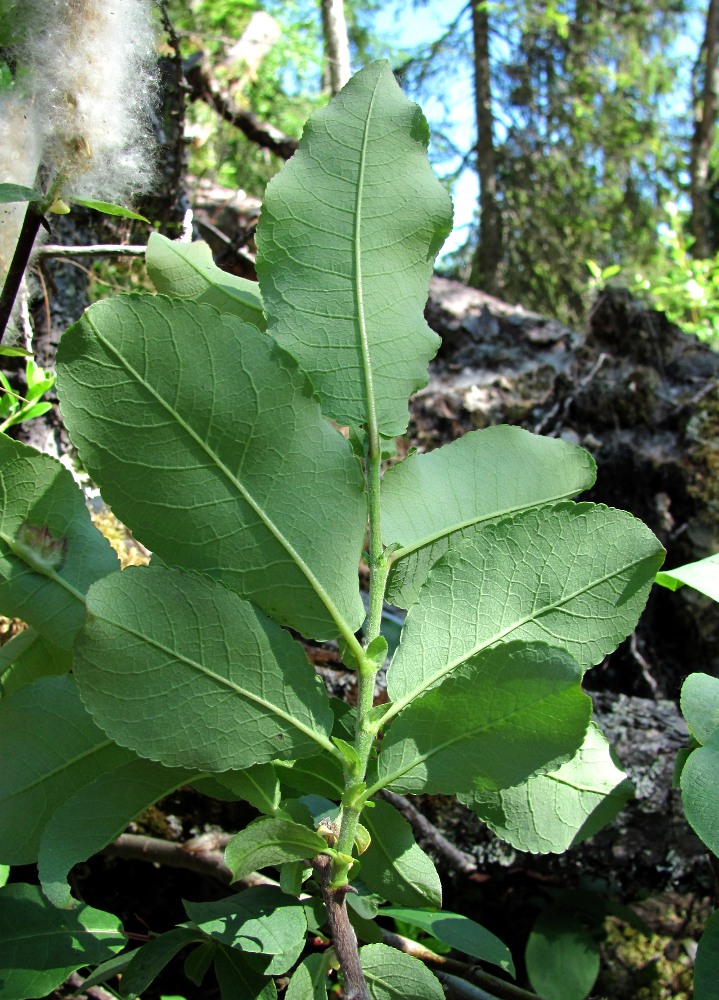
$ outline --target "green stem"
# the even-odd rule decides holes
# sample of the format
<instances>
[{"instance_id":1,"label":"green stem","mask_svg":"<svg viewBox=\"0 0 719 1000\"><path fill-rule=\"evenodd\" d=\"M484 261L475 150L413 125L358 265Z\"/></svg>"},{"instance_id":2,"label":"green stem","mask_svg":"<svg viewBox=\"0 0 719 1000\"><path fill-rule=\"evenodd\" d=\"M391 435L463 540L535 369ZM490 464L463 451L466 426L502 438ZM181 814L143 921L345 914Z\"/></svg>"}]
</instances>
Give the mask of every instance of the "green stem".
<instances>
[{"instance_id":1,"label":"green stem","mask_svg":"<svg viewBox=\"0 0 719 1000\"><path fill-rule=\"evenodd\" d=\"M360 764L345 776L346 784L342 804L339 838L336 847L338 855L352 855L358 822L366 799L364 782L377 728L372 724L371 711L373 706L375 680L379 668L371 658L364 656L358 659L358 689L355 746ZM369 453L366 462L366 478L369 503L370 556L370 584L369 609L364 648L380 635L383 604L389 565L382 546L380 501L381 445L375 422L371 420L369 432ZM333 886L347 883L348 869L338 862L333 864L330 880Z\"/></svg>"}]
</instances>

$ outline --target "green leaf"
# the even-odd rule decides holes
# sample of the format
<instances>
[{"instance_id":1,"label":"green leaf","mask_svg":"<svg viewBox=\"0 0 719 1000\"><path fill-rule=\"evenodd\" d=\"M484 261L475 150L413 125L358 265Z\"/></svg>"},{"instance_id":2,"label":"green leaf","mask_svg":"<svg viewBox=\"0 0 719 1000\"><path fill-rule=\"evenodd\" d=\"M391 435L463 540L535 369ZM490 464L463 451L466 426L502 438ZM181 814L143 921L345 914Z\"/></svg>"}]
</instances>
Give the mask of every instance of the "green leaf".
<instances>
[{"instance_id":1,"label":"green leaf","mask_svg":"<svg viewBox=\"0 0 719 1000\"><path fill-rule=\"evenodd\" d=\"M0 345L0 356L9 357L19 357L32 358L33 356L33 352L18 346L11 346L2 344L4 345ZM2 203L2 199L0 196L0 203ZM0 185L1 190L4 185Z\"/></svg>"},{"instance_id":2,"label":"green leaf","mask_svg":"<svg viewBox=\"0 0 719 1000\"><path fill-rule=\"evenodd\" d=\"M0 887L4 886L7 882L9 877L10 871L10 866L6 865L0 865Z\"/></svg>"},{"instance_id":3,"label":"green leaf","mask_svg":"<svg viewBox=\"0 0 719 1000\"><path fill-rule=\"evenodd\" d=\"M303 940L307 930L307 920L303 906L294 898L286 895L277 888L268 885L249 889L219 901L204 903L183 902L189 919L205 934L225 945L249 953L269 955L282 955L296 947L297 942Z\"/></svg>"},{"instance_id":4,"label":"green leaf","mask_svg":"<svg viewBox=\"0 0 719 1000\"><path fill-rule=\"evenodd\" d=\"M546 1000L584 1000L591 992L599 971L600 960L598 944L589 930L576 920L572 914L552 910L543 912L535 923L528 940L525 955L527 971L532 987Z\"/></svg>"},{"instance_id":5,"label":"green leaf","mask_svg":"<svg viewBox=\"0 0 719 1000\"><path fill-rule=\"evenodd\" d=\"M681 691L681 710L692 734L699 743L706 743L719 727L719 679L706 674L697 672L689 675L683 683Z\"/></svg>"},{"instance_id":6,"label":"green leaf","mask_svg":"<svg viewBox=\"0 0 719 1000\"><path fill-rule=\"evenodd\" d=\"M599 505L566 503L534 510L488 526L450 550L434 566L422 590L419 602L409 610L401 642L386 676L393 714L428 688L434 687L455 668L499 640L544 641L565 647L585 670L597 663L634 629L665 551L647 527L627 513Z\"/></svg>"},{"instance_id":7,"label":"green leaf","mask_svg":"<svg viewBox=\"0 0 719 1000\"><path fill-rule=\"evenodd\" d=\"M156 232L150 235L146 255L146 261L148 274L157 291L174 298L187 299L214 306L224 313L230 313L263 331L266 326L258 284L223 271L215 265L209 245L201 241L190 243L170 240Z\"/></svg>"},{"instance_id":8,"label":"green leaf","mask_svg":"<svg viewBox=\"0 0 719 1000\"><path fill-rule=\"evenodd\" d=\"M673 591L677 590L684 585L688 585L716 601L719 601L719 554L714 554L704 559L670 570L659 572L656 577L657 583Z\"/></svg>"},{"instance_id":9,"label":"green leaf","mask_svg":"<svg viewBox=\"0 0 719 1000\"><path fill-rule=\"evenodd\" d=\"M412 829L409 824L397 810L385 801L375 800L373 808L363 811L362 819L371 836L371 843L361 860L361 878L370 890L395 903L410 906L441 906L441 883L434 864L427 854L416 844Z\"/></svg>"},{"instance_id":10,"label":"green leaf","mask_svg":"<svg viewBox=\"0 0 719 1000\"><path fill-rule=\"evenodd\" d=\"M40 847L38 868L43 892L56 907L69 908L76 904L70 894L67 876L74 865L89 858L112 842L141 813L160 799L193 778L193 772L165 768L153 761L135 759L105 773L67 799L55 812L44 830Z\"/></svg>"},{"instance_id":11,"label":"green leaf","mask_svg":"<svg viewBox=\"0 0 719 1000\"><path fill-rule=\"evenodd\" d=\"M2 183L0 186L0 204L4 204L18 202L33 202L42 201L43 195L32 188L27 186L11 183Z\"/></svg>"},{"instance_id":12,"label":"green leaf","mask_svg":"<svg viewBox=\"0 0 719 1000\"><path fill-rule=\"evenodd\" d=\"M298 760L291 763L277 762L277 772L282 784L301 793L322 795L331 800L339 801L344 791L344 781L342 764L335 756L324 755L303 760Z\"/></svg>"},{"instance_id":13,"label":"green leaf","mask_svg":"<svg viewBox=\"0 0 719 1000\"><path fill-rule=\"evenodd\" d=\"M94 304L64 336L58 354L58 385L64 418L84 464L117 517L165 563L206 573L260 606L268 615L314 639L353 634L365 617L356 575L366 527L366 499L360 467L343 437L323 419L303 377L259 330L209 307L157 297L126 296Z\"/></svg>"},{"instance_id":14,"label":"green leaf","mask_svg":"<svg viewBox=\"0 0 719 1000\"><path fill-rule=\"evenodd\" d=\"M249 965L236 950L224 947L219 949L215 957L215 967L222 1000L276 1000L277 992L274 981L256 972Z\"/></svg>"},{"instance_id":15,"label":"green leaf","mask_svg":"<svg viewBox=\"0 0 719 1000\"><path fill-rule=\"evenodd\" d=\"M273 816L278 810L281 796L279 781L275 770L269 762L250 767L242 771L228 771L217 775L215 779L230 790L242 800L248 802L261 812Z\"/></svg>"},{"instance_id":16,"label":"green leaf","mask_svg":"<svg viewBox=\"0 0 719 1000\"><path fill-rule=\"evenodd\" d=\"M452 546L475 533L486 523L531 508L571 498L592 485L596 477L596 464L587 452L563 441L532 434L518 427L496 426L472 432L427 454L413 454L388 470L382 480L382 530L385 543L400 545L391 555L387 597L391 603L406 608L416 602L420 588L433 564Z\"/></svg>"},{"instance_id":17,"label":"green leaf","mask_svg":"<svg viewBox=\"0 0 719 1000\"><path fill-rule=\"evenodd\" d=\"M197 986L202 986L206 974L212 964L218 949L218 945L213 941L205 941L193 950L187 957L183 966L183 971L186 977Z\"/></svg>"},{"instance_id":18,"label":"green leaf","mask_svg":"<svg viewBox=\"0 0 719 1000\"><path fill-rule=\"evenodd\" d=\"M105 214L117 217L121 217L144 222L149 224L149 220L143 216L131 210L119 205L102 201L83 199L72 197L72 204L76 204Z\"/></svg>"},{"instance_id":19,"label":"green leaf","mask_svg":"<svg viewBox=\"0 0 719 1000\"><path fill-rule=\"evenodd\" d=\"M0 692L5 696L42 676L59 675L68 673L72 666L72 653L48 640L39 632L34 629L25 629L0 648Z\"/></svg>"},{"instance_id":20,"label":"green leaf","mask_svg":"<svg viewBox=\"0 0 719 1000\"><path fill-rule=\"evenodd\" d=\"M53 812L74 793L100 776L128 761L133 755L128 751L115 745L95 724L82 705L75 681L70 677L46 677L22 688L0 702L0 797L0 862L12 864L30 864L37 860L42 833Z\"/></svg>"},{"instance_id":21,"label":"green leaf","mask_svg":"<svg viewBox=\"0 0 719 1000\"><path fill-rule=\"evenodd\" d=\"M591 723L582 746L573 758L554 771L533 777L519 785L499 791L480 791L459 796L460 800L476 813L501 838L517 849L534 853L562 853L591 836L610 823L634 792L624 772L618 767L608 742L596 725Z\"/></svg>"},{"instance_id":22,"label":"green leaf","mask_svg":"<svg viewBox=\"0 0 719 1000\"><path fill-rule=\"evenodd\" d=\"M286 862L310 859L327 848L327 843L319 834L305 826L279 818L267 818L255 822L239 833L230 841L225 851L225 860L233 875L233 881L267 866L277 867Z\"/></svg>"},{"instance_id":23,"label":"green leaf","mask_svg":"<svg viewBox=\"0 0 719 1000\"><path fill-rule=\"evenodd\" d=\"M136 1000L149 986L171 960L186 947L196 942L205 941L204 936L196 930L184 927L177 927L172 930L153 938L134 952L133 957L122 975L121 984L122 995L130 1000Z\"/></svg>"},{"instance_id":24,"label":"green leaf","mask_svg":"<svg viewBox=\"0 0 719 1000\"><path fill-rule=\"evenodd\" d=\"M70 649L75 635L85 618L84 594L91 583L118 568L118 560L110 545L93 525L82 495L68 470L55 460L0 434L0 606L4 614L20 618L36 628L49 640L65 649Z\"/></svg>"},{"instance_id":25,"label":"green leaf","mask_svg":"<svg viewBox=\"0 0 719 1000\"><path fill-rule=\"evenodd\" d=\"M320 748L338 753L329 740L333 717L327 696L300 646L287 633L243 599L207 577L160 568L132 567L97 582L88 592L88 620L76 643L75 673L87 708L113 740L167 766L190 767L204 772L240 769L277 758L310 756Z\"/></svg>"},{"instance_id":26,"label":"green leaf","mask_svg":"<svg viewBox=\"0 0 719 1000\"><path fill-rule=\"evenodd\" d=\"M684 811L687 820L702 841L715 855L719 853L719 790L717 784L717 774L719 774L719 731L715 731L703 746L693 751L688 758L681 772L680 783Z\"/></svg>"},{"instance_id":27,"label":"green leaf","mask_svg":"<svg viewBox=\"0 0 719 1000\"><path fill-rule=\"evenodd\" d=\"M427 381L427 364L440 343L422 316L434 259L451 226L451 203L447 193L434 176L425 155L430 131L420 109L404 98L386 62L374 62L355 75L338 96L308 121L298 151L267 187L257 233L257 270L270 332L308 374L321 400L324 414L340 423L373 426L387 438L402 434L408 422L407 397Z\"/></svg>"},{"instance_id":28,"label":"green leaf","mask_svg":"<svg viewBox=\"0 0 719 1000\"><path fill-rule=\"evenodd\" d=\"M297 968L291 978L284 996L284 1000L326 1000L327 996L329 964L329 957L326 953L309 955Z\"/></svg>"},{"instance_id":29,"label":"green leaf","mask_svg":"<svg viewBox=\"0 0 719 1000\"><path fill-rule=\"evenodd\" d=\"M476 655L435 689L424 694L401 712L382 741L377 780L369 793L381 786L408 793L457 793L479 788L501 789L520 783L541 770L554 770L558 764L570 758L583 741L591 715L591 699L581 691L581 668L566 651L540 644L506 643Z\"/></svg>"},{"instance_id":30,"label":"green leaf","mask_svg":"<svg viewBox=\"0 0 719 1000\"><path fill-rule=\"evenodd\" d=\"M45 997L64 982L71 973L85 966L98 964L124 948L127 940L122 933L122 925L115 915L83 905L71 913L55 909L42 897L39 887L22 884L11 884L0 889L0 938L3 964L0 968L0 994L4 1000L22 1000Z\"/></svg>"},{"instance_id":31,"label":"green leaf","mask_svg":"<svg viewBox=\"0 0 719 1000\"><path fill-rule=\"evenodd\" d=\"M708 919L704 932L699 942L695 963L694 978L694 994L695 1000L719 1000L719 911L715 911Z\"/></svg>"},{"instance_id":32,"label":"green leaf","mask_svg":"<svg viewBox=\"0 0 719 1000\"><path fill-rule=\"evenodd\" d=\"M447 912L433 912L403 907L383 907L379 912L379 916L392 918L412 925L421 929L469 956L499 966L514 977L515 971L511 953L501 940L481 925L463 915Z\"/></svg>"},{"instance_id":33,"label":"green leaf","mask_svg":"<svg viewBox=\"0 0 719 1000\"><path fill-rule=\"evenodd\" d=\"M444 992L437 978L417 959L382 944L369 944L360 949L360 959L372 1000L406 1000L410 997L414 1000L444 1000Z\"/></svg>"}]
</instances>

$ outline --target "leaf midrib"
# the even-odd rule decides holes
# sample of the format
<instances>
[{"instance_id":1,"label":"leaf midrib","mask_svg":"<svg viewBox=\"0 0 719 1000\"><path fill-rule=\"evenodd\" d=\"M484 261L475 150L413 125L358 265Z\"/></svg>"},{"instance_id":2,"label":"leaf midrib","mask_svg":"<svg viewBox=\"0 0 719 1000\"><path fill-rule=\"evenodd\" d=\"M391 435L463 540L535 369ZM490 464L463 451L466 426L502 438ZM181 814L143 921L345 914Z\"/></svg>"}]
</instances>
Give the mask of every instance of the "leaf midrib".
<instances>
[{"instance_id":1,"label":"leaf midrib","mask_svg":"<svg viewBox=\"0 0 719 1000\"><path fill-rule=\"evenodd\" d=\"M564 688L559 691L555 690L534 701L525 704L488 723L476 725L473 729L465 730L456 735L433 747L426 753L418 753L407 766L403 766L388 776L378 780L367 792L367 797L375 794L382 788L387 787L394 781L433 757L438 753L456 744L479 735L487 735L504 726L528 710L532 710L566 694L568 689Z\"/></svg>"},{"instance_id":2,"label":"leaf midrib","mask_svg":"<svg viewBox=\"0 0 719 1000\"><path fill-rule=\"evenodd\" d=\"M238 289L222 284L218 281L212 279L210 265L203 269L191 259L178 253L171 241L168 241L169 245L165 244L164 249L171 252L211 286L225 295L235 303L238 302L257 313L263 319L263 314L261 306L253 301L250 292L242 292ZM192 299L192 295L186 297Z\"/></svg>"},{"instance_id":3,"label":"leaf midrib","mask_svg":"<svg viewBox=\"0 0 719 1000\"><path fill-rule=\"evenodd\" d=\"M108 625L126 633L197 671L213 681L217 682L239 696L262 707L272 714L283 719L325 749L341 760L343 759L340 753L329 740L278 706L243 688L228 678L224 678L209 668L172 648L123 622L117 622L93 613L95 618L104 622Z\"/></svg>"},{"instance_id":4,"label":"leaf midrib","mask_svg":"<svg viewBox=\"0 0 719 1000\"><path fill-rule=\"evenodd\" d=\"M522 503L509 507L484 514L477 515L439 530L432 534L427 535L415 542L394 550L389 557L390 564L396 562L417 550L431 545L435 542L443 539L453 533L488 521L538 509L542 507L568 500L582 490L573 490L533 503Z\"/></svg>"},{"instance_id":5,"label":"leaf midrib","mask_svg":"<svg viewBox=\"0 0 719 1000\"><path fill-rule=\"evenodd\" d=\"M449 662L431 676L426 678L414 689L394 703L382 718L383 726L409 703L453 670L493 644L505 638L513 632L527 624L551 612L555 611L584 594L604 584L637 567L652 557L650 553L628 563L599 578L595 578L587 585L576 590L559 600L544 606L540 610L535 609L529 614L484 640L454 660Z\"/></svg>"},{"instance_id":6,"label":"leaf midrib","mask_svg":"<svg viewBox=\"0 0 719 1000\"><path fill-rule=\"evenodd\" d=\"M18 796L28 792L59 774L80 763L86 758L99 753L109 746L118 746L118 749L125 749L120 747L110 738L100 743L96 744L69 760L64 760L61 764L49 771L45 772L35 780L14 791L10 795L0 798L0 803L8 803ZM100 771L89 781L94 781L106 772ZM80 791L84 784L74 790L73 794Z\"/></svg>"},{"instance_id":7,"label":"leaf midrib","mask_svg":"<svg viewBox=\"0 0 719 1000\"><path fill-rule=\"evenodd\" d=\"M22 548L18 546L17 540L4 531L0 530L0 540L6 544L14 557L25 564L31 572L44 576L64 589L75 599L84 605L86 596L78 590L49 566L42 566L39 562L33 563L26 556Z\"/></svg>"},{"instance_id":8,"label":"leaf midrib","mask_svg":"<svg viewBox=\"0 0 719 1000\"><path fill-rule=\"evenodd\" d=\"M367 429L370 442L376 441L378 431L374 385L364 300L364 287L362 265L362 249L361 236L364 181L370 126L373 108L381 78L378 76L373 89L366 115L360 152L355 208L353 249L354 255L355 294L357 305L357 317L361 349L368 419Z\"/></svg>"},{"instance_id":9,"label":"leaf midrib","mask_svg":"<svg viewBox=\"0 0 719 1000\"><path fill-rule=\"evenodd\" d=\"M210 460L235 488L242 498L257 515L268 530L284 549L297 567L304 575L327 610L343 636L353 647L357 645L355 635L330 596L305 561L265 510L254 499L249 491L220 458L191 426L140 374L111 342L103 336L90 315L86 315L86 319L98 339L120 364L165 410L188 435L203 450Z\"/></svg>"}]
</instances>

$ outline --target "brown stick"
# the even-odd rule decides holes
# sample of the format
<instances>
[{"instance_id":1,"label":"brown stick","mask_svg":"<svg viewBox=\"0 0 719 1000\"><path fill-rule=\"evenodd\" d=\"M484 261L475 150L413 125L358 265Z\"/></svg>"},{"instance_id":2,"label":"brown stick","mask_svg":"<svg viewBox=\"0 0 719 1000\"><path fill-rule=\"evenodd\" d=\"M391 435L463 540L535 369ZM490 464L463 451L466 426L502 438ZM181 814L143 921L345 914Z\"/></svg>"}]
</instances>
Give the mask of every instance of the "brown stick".
<instances>
[{"instance_id":1,"label":"brown stick","mask_svg":"<svg viewBox=\"0 0 719 1000\"><path fill-rule=\"evenodd\" d=\"M34 202L30 202L27 207L17 243L0 296L0 343L10 319L17 295L30 259L38 232L43 223L47 225L42 214Z\"/></svg>"},{"instance_id":2,"label":"brown stick","mask_svg":"<svg viewBox=\"0 0 719 1000\"><path fill-rule=\"evenodd\" d=\"M215 109L222 119L242 131L245 136L261 147L269 150L285 160L289 159L297 149L299 143L271 124L263 121L251 112L239 109L211 78L200 62L186 68L186 78L190 88L190 96L192 100L202 100Z\"/></svg>"},{"instance_id":3,"label":"brown stick","mask_svg":"<svg viewBox=\"0 0 719 1000\"><path fill-rule=\"evenodd\" d=\"M328 918L334 950L344 977L344 994L347 1000L372 1000L370 995L361 966L356 935L347 915L346 906L347 887L334 889L329 886L329 877L331 866L331 859L324 855L318 855L313 861L314 870L321 887Z\"/></svg>"}]
</instances>

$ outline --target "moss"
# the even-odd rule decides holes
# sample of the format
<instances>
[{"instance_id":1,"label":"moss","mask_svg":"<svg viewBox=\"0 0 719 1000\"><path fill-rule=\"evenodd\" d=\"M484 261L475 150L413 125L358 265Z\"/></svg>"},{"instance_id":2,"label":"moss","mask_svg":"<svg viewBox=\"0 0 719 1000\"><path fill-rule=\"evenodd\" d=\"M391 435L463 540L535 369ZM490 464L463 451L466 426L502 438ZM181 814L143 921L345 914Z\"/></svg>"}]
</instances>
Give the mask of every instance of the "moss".
<instances>
[{"instance_id":1,"label":"moss","mask_svg":"<svg viewBox=\"0 0 719 1000\"><path fill-rule=\"evenodd\" d=\"M602 946L602 962L600 975L593 992L593 996L617 998L624 1000L690 1000L693 994L693 956L711 907L708 901L697 903L690 897L667 894L636 907L651 930L648 936L614 918L609 918L606 923L606 938Z\"/></svg>"}]
</instances>

